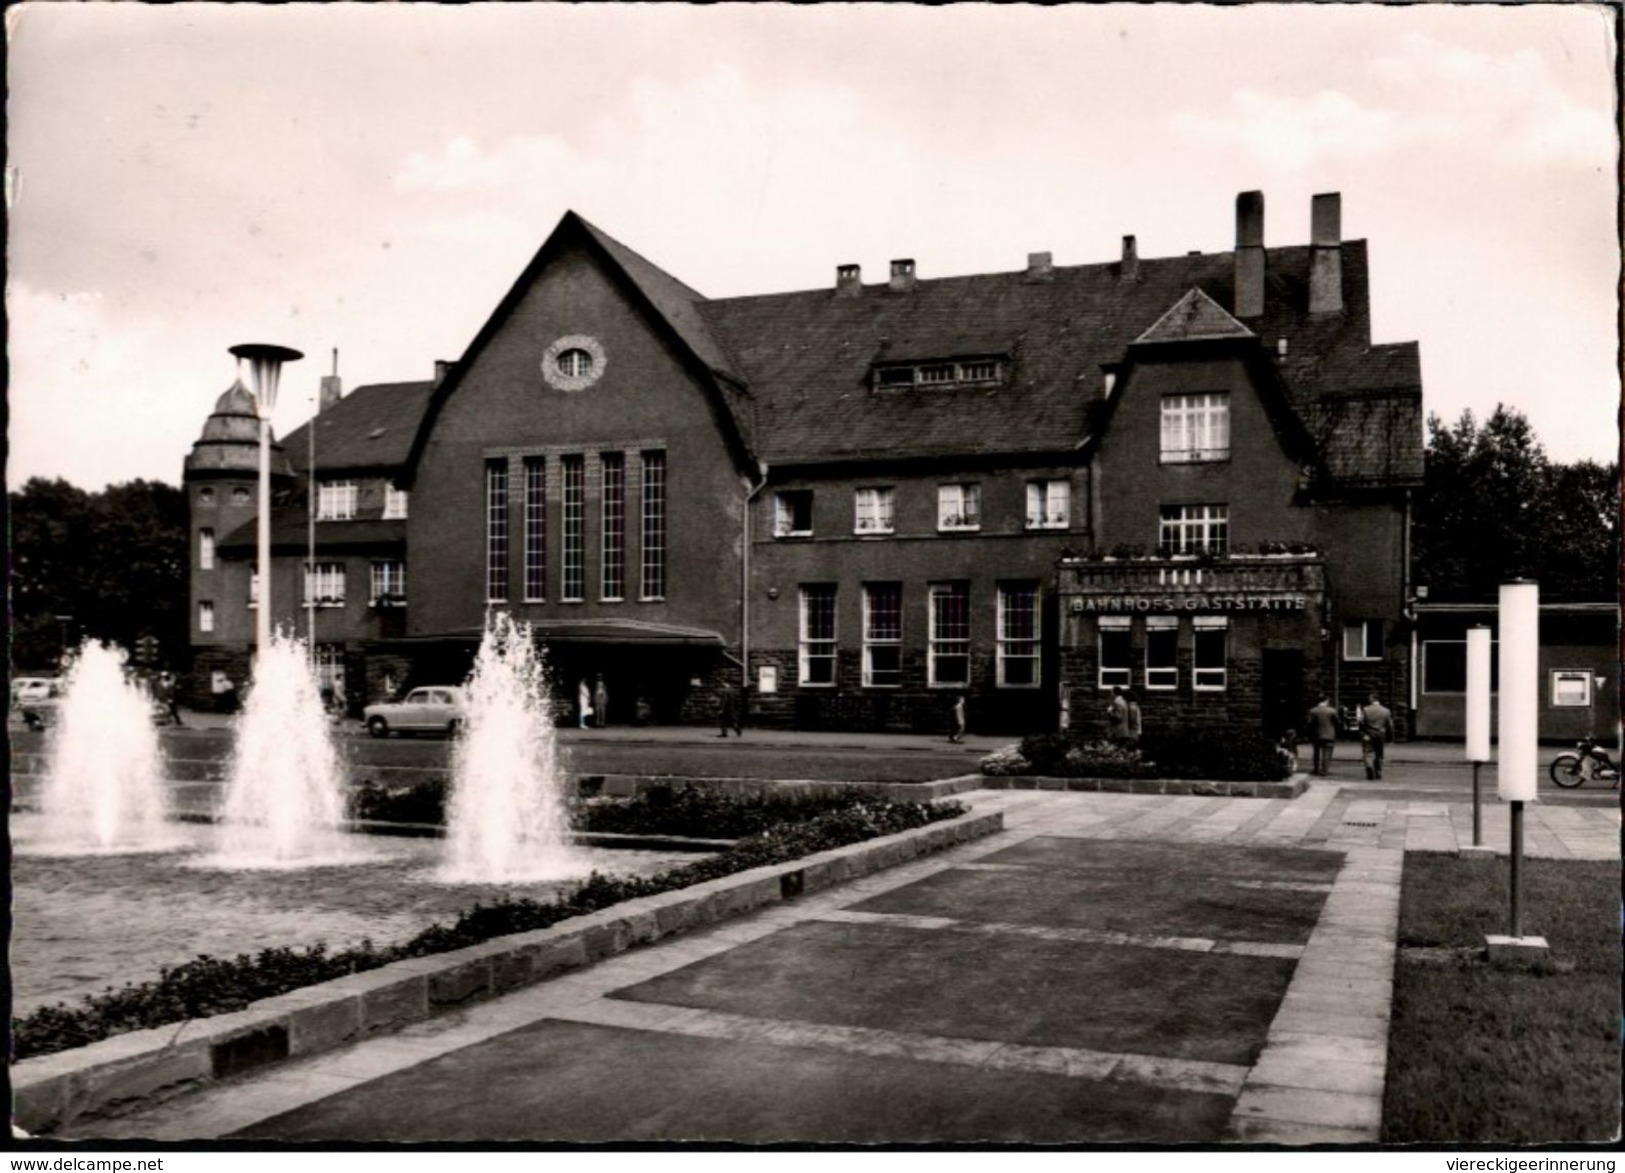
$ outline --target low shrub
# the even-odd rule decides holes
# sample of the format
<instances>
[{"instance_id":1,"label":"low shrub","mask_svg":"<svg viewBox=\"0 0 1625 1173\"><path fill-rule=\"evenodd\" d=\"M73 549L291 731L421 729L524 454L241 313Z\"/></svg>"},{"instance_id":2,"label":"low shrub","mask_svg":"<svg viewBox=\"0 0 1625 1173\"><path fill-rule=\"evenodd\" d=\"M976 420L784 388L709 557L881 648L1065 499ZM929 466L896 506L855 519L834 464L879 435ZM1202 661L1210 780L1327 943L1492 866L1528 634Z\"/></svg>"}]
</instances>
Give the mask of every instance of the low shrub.
<instances>
[{"instance_id":1,"label":"low shrub","mask_svg":"<svg viewBox=\"0 0 1625 1173\"><path fill-rule=\"evenodd\" d=\"M980 769L983 774L989 776L1016 776L1036 773L1030 761L1022 755L1016 746L1008 746L995 751L982 759L980 763Z\"/></svg>"},{"instance_id":2,"label":"low shrub","mask_svg":"<svg viewBox=\"0 0 1625 1173\"><path fill-rule=\"evenodd\" d=\"M675 889L956 817L966 810L960 802L902 803L860 795L843 795L840 805L800 822L781 821L741 840L729 849L652 877L620 877L594 872L577 887L560 892L551 900L517 899L470 907L450 925L432 924L404 943L380 947L369 941L331 953L322 942L305 948L276 948L228 959L205 955L160 973L159 979L85 997L76 1008L63 1003L43 1008L13 1022L13 1060L58 1052L122 1033L240 1010L255 1001L353 973L375 969L395 961L452 951L509 934L539 929L628 900Z\"/></svg>"},{"instance_id":3,"label":"low shrub","mask_svg":"<svg viewBox=\"0 0 1625 1173\"><path fill-rule=\"evenodd\" d=\"M1293 767L1274 741L1256 732L1230 730L1194 730L1148 735L1137 750L1125 749L1105 741L1060 733L1030 735L1017 746L1007 747L985 757L981 764L983 774L1143 779L1166 778L1233 781L1275 781L1289 777Z\"/></svg>"},{"instance_id":4,"label":"low shrub","mask_svg":"<svg viewBox=\"0 0 1625 1173\"><path fill-rule=\"evenodd\" d=\"M359 820L438 825L445 821L446 784L440 779L407 785L386 785L366 780L351 793L351 817Z\"/></svg>"},{"instance_id":5,"label":"low shrub","mask_svg":"<svg viewBox=\"0 0 1625 1173\"><path fill-rule=\"evenodd\" d=\"M1279 751L1278 744L1261 733L1245 730L1221 729L1200 729L1149 734L1142 740L1141 755L1155 764L1157 777L1250 782L1282 780L1290 774L1291 766Z\"/></svg>"}]
</instances>

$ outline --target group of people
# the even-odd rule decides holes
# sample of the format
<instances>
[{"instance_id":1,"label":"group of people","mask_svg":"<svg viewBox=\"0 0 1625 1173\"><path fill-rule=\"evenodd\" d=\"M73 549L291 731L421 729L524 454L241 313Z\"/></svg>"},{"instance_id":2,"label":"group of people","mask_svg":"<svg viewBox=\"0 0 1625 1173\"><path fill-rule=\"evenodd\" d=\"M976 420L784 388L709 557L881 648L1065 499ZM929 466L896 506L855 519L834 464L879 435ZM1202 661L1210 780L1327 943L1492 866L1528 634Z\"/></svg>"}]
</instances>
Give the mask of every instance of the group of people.
<instances>
[{"instance_id":1,"label":"group of people","mask_svg":"<svg viewBox=\"0 0 1625 1173\"><path fill-rule=\"evenodd\" d=\"M584 676L580 681L578 687L578 723L580 728L585 729L591 727L606 728L609 702L609 694L602 674L597 674L591 683Z\"/></svg>"},{"instance_id":2,"label":"group of people","mask_svg":"<svg viewBox=\"0 0 1625 1173\"><path fill-rule=\"evenodd\" d=\"M1386 744L1393 739L1394 729L1391 711L1381 703L1378 692L1371 692L1367 704L1359 707L1357 721L1361 741L1364 770L1367 780L1382 779ZM1328 776L1342 718L1336 707L1332 705L1329 694L1322 694L1318 702L1309 712L1309 731L1313 745L1313 773L1318 776Z\"/></svg>"}]
</instances>

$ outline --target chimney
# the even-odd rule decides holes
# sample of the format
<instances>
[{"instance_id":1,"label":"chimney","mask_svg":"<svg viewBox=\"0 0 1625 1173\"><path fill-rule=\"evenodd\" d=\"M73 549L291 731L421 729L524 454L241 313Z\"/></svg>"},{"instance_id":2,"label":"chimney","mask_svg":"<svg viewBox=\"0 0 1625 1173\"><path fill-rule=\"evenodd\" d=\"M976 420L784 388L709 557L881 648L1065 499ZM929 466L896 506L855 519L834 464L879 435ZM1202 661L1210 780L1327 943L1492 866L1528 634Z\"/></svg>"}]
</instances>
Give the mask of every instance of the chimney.
<instances>
[{"instance_id":1,"label":"chimney","mask_svg":"<svg viewBox=\"0 0 1625 1173\"><path fill-rule=\"evenodd\" d=\"M1139 260L1137 252L1137 243L1135 235L1125 235L1122 239L1122 254L1119 275L1121 281L1137 281L1139 276Z\"/></svg>"},{"instance_id":2,"label":"chimney","mask_svg":"<svg viewBox=\"0 0 1625 1173\"><path fill-rule=\"evenodd\" d=\"M342 397L342 381L338 375L320 377L320 388L318 404L318 413L329 409L340 401Z\"/></svg>"},{"instance_id":3,"label":"chimney","mask_svg":"<svg viewBox=\"0 0 1625 1173\"><path fill-rule=\"evenodd\" d=\"M1237 318L1256 317L1263 313L1266 264L1264 242L1264 197L1261 191L1239 193L1236 199L1236 228L1234 313Z\"/></svg>"},{"instance_id":4,"label":"chimney","mask_svg":"<svg viewBox=\"0 0 1625 1173\"><path fill-rule=\"evenodd\" d=\"M1311 259L1309 289L1309 310L1311 314L1339 313L1343 310L1341 255L1340 193L1314 194L1312 201Z\"/></svg>"},{"instance_id":5,"label":"chimney","mask_svg":"<svg viewBox=\"0 0 1625 1173\"><path fill-rule=\"evenodd\" d=\"M1025 280L1031 282L1049 281L1053 279L1053 261L1051 252L1045 251L1028 253L1027 266Z\"/></svg>"},{"instance_id":6,"label":"chimney","mask_svg":"<svg viewBox=\"0 0 1625 1173\"><path fill-rule=\"evenodd\" d=\"M857 264L843 264L837 266L836 292L838 296L849 297L859 296L861 292L861 267Z\"/></svg>"},{"instance_id":7,"label":"chimney","mask_svg":"<svg viewBox=\"0 0 1625 1173\"><path fill-rule=\"evenodd\" d=\"M906 292L912 290L915 284L915 263L913 259L894 259L891 263L891 272L889 284L889 289L893 292Z\"/></svg>"},{"instance_id":8,"label":"chimney","mask_svg":"<svg viewBox=\"0 0 1625 1173\"><path fill-rule=\"evenodd\" d=\"M438 388L450 374L455 366L455 360L435 360L433 385Z\"/></svg>"}]
</instances>

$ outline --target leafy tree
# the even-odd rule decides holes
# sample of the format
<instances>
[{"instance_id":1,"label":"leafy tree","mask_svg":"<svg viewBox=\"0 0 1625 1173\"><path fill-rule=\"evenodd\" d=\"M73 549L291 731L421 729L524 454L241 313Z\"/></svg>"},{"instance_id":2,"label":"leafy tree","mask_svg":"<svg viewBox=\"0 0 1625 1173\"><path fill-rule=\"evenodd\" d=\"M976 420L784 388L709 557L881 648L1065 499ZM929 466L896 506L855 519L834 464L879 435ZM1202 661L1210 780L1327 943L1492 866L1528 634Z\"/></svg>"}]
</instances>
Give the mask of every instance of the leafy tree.
<instances>
[{"instance_id":1,"label":"leafy tree","mask_svg":"<svg viewBox=\"0 0 1625 1173\"><path fill-rule=\"evenodd\" d=\"M1543 599L1614 599L1619 576L1618 546L1619 472L1617 464L1601 465L1589 461L1571 465L1551 464L1523 414L1500 404L1481 427L1469 410L1450 426L1430 415L1425 480L1414 529L1418 581L1427 584L1436 598L1493 599L1500 583L1512 577L1529 577L1541 582Z\"/></svg>"},{"instance_id":2,"label":"leafy tree","mask_svg":"<svg viewBox=\"0 0 1625 1173\"><path fill-rule=\"evenodd\" d=\"M187 605L188 538L186 499L180 487L140 479L92 494L59 479L34 478L8 497L11 525L11 662L19 667L42 668L55 664L65 641L74 646L84 636L131 647L139 636L150 634L159 641L161 659L174 665L183 662L188 644Z\"/></svg>"}]
</instances>

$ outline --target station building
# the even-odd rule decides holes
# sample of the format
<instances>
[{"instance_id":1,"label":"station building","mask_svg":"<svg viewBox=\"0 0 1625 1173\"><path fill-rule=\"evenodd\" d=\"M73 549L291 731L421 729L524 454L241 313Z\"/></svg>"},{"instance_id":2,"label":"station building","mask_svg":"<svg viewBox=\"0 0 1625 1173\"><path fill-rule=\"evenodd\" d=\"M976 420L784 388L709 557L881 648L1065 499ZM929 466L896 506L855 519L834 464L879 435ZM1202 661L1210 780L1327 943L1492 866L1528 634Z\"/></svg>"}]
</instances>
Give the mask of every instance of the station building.
<instances>
[{"instance_id":1,"label":"station building","mask_svg":"<svg viewBox=\"0 0 1625 1173\"><path fill-rule=\"evenodd\" d=\"M1297 724L1322 689L1347 705L1376 689L1408 725L1413 653L1409 536L1411 497L1422 481L1421 377L1417 344L1371 342L1366 242L1341 239L1339 195L1315 196L1308 245L1265 247L1262 193L1237 197L1235 250L1141 259L1132 236L1114 261L1065 267L1041 252L1009 272L926 279L904 258L874 283L844 264L826 289L709 299L573 213L567 213L464 352L423 382L340 389L325 379L320 412L277 448L271 601L277 620L313 635L324 671L355 707L391 688L460 679L492 608L528 622L546 647L565 715L581 678L604 677L612 723L712 721L724 689L744 686L753 723L800 728L941 731L953 697L966 695L972 730L1009 733L1100 725L1114 684L1138 689L1148 720L1270 730ZM253 630L257 450L250 395L234 386L221 397L186 465L193 529L193 700L246 677Z\"/></svg>"}]
</instances>

